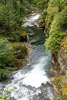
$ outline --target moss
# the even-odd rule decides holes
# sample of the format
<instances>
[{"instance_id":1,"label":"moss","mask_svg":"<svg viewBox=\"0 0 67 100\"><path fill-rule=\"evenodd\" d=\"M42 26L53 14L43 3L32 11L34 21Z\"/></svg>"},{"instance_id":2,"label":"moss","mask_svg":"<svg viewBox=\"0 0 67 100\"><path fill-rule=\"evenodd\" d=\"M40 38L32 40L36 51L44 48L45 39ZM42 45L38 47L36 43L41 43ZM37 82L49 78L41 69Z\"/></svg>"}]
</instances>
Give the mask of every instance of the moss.
<instances>
[{"instance_id":1,"label":"moss","mask_svg":"<svg viewBox=\"0 0 67 100\"><path fill-rule=\"evenodd\" d=\"M54 80L53 82L59 91L59 94L63 93L62 92L62 81L63 75L58 75Z\"/></svg>"},{"instance_id":2,"label":"moss","mask_svg":"<svg viewBox=\"0 0 67 100\"><path fill-rule=\"evenodd\" d=\"M20 36L25 38L27 35L25 31L19 30L19 32Z\"/></svg>"},{"instance_id":3,"label":"moss","mask_svg":"<svg viewBox=\"0 0 67 100\"><path fill-rule=\"evenodd\" d=\"M63 84L62 85L62 94L63 96L67 95L67 70L66 73L62 80Z\"/></svg>"},{"instance_id":4,"label":"moss","mask_svg":"<svg viewBox=\"0 0 67 100\"><path fill-rule=\"evenodd\" d=\"M60 46L65 50L67 50L67 36L65 37L64 38L61 43Z\"/></svg>"},{"instance_id":5,"label":"moss","mask_svg":"<svg viewBox=\"0 0 67 100\"><path fill-rule=\"evenodd\" d=\"M16 57L20 59L25 57L28 53L26 43L16 42L14 43L12 43L12 45L14 49L14 55L18 56ZM20 56L20 57L19 58L19 56Z\"/></svg>"},{"instance_id":6,"label":"moss","mask_svg":"<svg viewBox=\"0 0 67 100\"><path fill-rule=\"evenodd\" d=\"M62 93L63 95L67 95L67 88L65 87L62 88Z\"/></svg>"},{"instance_id":7,"label":"moss","mask_svg":"<svg viewBox=\"0 0 67 100\"><path fill-rule=\"evenodd\" d=\"M58 57L61 59L59 59L62 65L62 67L63 65L65 70L67 67L67 36L65 36L62 40L61 45L60 43L60 48L58 53Z\"/></svg>"},{"instance_id":8,"label":"moss","mask_svg":"<svg viewBox=\"0 0 67 100\"><path fill-rule=\"evenodd\" d=\"M27 33L21 29L17 32L19 32L20 41L23 42L27 42Z\"/></svg>"},{"instance_id":9,"label":"moss","mask_svg":"<svg viewBox=\"0 0 67 100\"><path fill-rule=\"evenodd\" d=\"M60 97L61 96L63 98L67 98L67 71L65 75L60 75L56 76L54 80L53 81L54 86L55 85L59 92L58 96ZM67 100L65 99L59 99L62 100Z\"/></svg>"}]
</instances>

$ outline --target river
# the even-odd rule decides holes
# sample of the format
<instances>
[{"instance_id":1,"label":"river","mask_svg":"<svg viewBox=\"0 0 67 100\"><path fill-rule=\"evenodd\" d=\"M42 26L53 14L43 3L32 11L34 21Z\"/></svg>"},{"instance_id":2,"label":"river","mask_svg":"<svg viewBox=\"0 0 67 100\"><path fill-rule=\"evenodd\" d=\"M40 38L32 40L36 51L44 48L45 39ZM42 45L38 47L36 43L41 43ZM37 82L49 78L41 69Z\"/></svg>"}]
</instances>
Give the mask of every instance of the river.
<instances>
[{"instance_id":1,"label":"river","mask_svg":"<svg viewBox=\"0 0 67 100\"><path fill-rule=\"evenodd\" d=\"M43 30L37 27L36 28L37 21L40 16L40 14L34 14L34 15L27 19L27 20L24 25L21 26L25 27L25 31L26 31L29 37L29 40L32 47L32 51L30 55L29 56L30 62L23 68L17 71L13 72L13 74L10 80L6 85L5 82L0 82L0 90L2 86L5 86L5 88L9 89L13 87L14 85L17 89L17 90L11 93L10 96L15 98L13 99L13 98L9 100L55 100L54 99L54 90L52 85L49 79L50 75L49 69L51 66L51 59L50 54L47 53L45 49L45 46L43 45L45 40L45 33L44 35Z\"/></svg>"}]
</instances>

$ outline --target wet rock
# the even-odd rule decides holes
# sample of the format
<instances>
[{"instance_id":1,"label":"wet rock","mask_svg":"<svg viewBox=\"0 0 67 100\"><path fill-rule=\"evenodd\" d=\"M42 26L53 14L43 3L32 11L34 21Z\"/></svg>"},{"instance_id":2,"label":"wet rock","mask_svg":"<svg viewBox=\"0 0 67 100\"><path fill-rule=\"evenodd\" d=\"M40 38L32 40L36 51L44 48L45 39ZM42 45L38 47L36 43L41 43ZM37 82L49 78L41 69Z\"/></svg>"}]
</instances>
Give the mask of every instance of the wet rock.
<instances>
[{"instance_id":1,"label":"wet rock","mask_svg":"<svg viewBox=\"0 0 67 100\"><path fill-rule=\"evenodd\" d=\"M51 53L51 57L53 65L59 66L57 65L59 65L58 60L58 55L52 52Z\"/></svg>"},{"instance_id":2,"label":"wet rock","mask_svg":"<svg viewBox=\"0 0 67 100\"><path fill-rule=\"evenodd\" d=\"M38 27L44 29L45 25L43 21L39 21L39 19L36 25Z\"/></svg>"},{"instance_id":3,"label":"wet rock","mask_svg":"<svg viewBox=\"0 0 67 100\"><path fill-rule=\"evenodd\" d=\"M60 69L60 64L58 60L58 54L56 54L52 52L51 54L52 64L53 64L51 68L50 67L51 76L57 76L62 73Z\"/></svg>"},{"instance_id":4,"label":"wet rock","mask_svg":"<svg viewBox=\"0 0 67 100\"><path fill-rule=\"evenodd\" d=\"M11 97L7 100L17 100L13 97Z\"/></svg>"},{"instance_id":5,"label":"wet rock","mask_svg":"<svg viewBox=\"0 0 67 100\"><path fill-rule=\"evenodd\" d=\"M39 88L41 91L42 92L37 94L39 95L35 95L33 98L33 100L54 100L55 92L55 90L53 88L52 83L51 85L48 81L46 84L42 84L40 88Z\"/></svg>"}]
</instances>

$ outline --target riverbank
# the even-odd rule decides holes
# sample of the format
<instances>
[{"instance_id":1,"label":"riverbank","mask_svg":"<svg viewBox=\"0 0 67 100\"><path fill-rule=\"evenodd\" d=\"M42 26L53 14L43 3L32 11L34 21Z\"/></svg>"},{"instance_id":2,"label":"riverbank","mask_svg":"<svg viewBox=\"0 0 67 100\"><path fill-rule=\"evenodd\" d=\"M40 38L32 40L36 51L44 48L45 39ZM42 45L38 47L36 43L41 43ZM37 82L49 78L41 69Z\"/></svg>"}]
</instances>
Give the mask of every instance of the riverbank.
<instances>
[{"instance_id":1,"label":"riverbank","mask_svg":"<svg viewBox=\"0 0 67 100\"><path fill-rule=\"evenodd\" d=\"M44 47L45 36L43 32L43 29L40 28L35 26L36 21L37 22L36 18L37 20L37 16L39 16L39 14L35 14L37 15L31 17L31 19L27 19L29 20L25 22L29 24L24 24L26 25L24 30L26 29L26 31L29 37L29 43L31 44L32 50L31 54L29 56L30 61L29 62L26 66L17 71L14 72L11 77L9 81L8 79L5 85L5 81L4 83L1 83L1 85L4 84L5 89L10 90L10 88L15 87L17 88L17 90L8 94L9 97L13 99L14 97L17 100L42 100L46 99L49 100L53 100L55 96L54 88L53 87L50 82L49 78L50 74L49 70L51 66L51 59L50 54L47 53ZM29 26L30 23L31 24L33 25L31 25Z\"/></svg>"},{"instance_id":2,"label":"riverbank","mask_svg":"<svg viewBox=\"0 0 67 100\"><path fill-rule=\"evenodd\" d=\"M45 26L43 26L44 30L45 35L46 33L47 38L44 44L45 44L46 50L51 53L51 58L53 65L50 69L50 71L53 77L52 76L51 80L54 86L56 91L57 91L58 96L59 97L55 99L58 100L67 100L67 1L65 0L54 0L56 1L52 0L54 1L44 0L44 1L42 0L40 1L35 2L34 0L35 5L34 6L36 5L38 9L41 13L41 15L40 19L41 23L43 22L45 24L41 24ZM40 27L42 27L41 25Z\"/></svg>"},{"instance_id":3,"label":"riverbank","mask_svg":"<svg viewBox=\"0 0 67 100\"><path fill-rule=\"evenodd\" d=\"M52 83L53 83L58 95L58 99L61 100L66 100L67 98L67 26L66 28L67 24L67 9L66 5L67 1L63 0L65 1L61 1L59 0L59 2L56 0L57 1L48 2L47 10L46 10L47 12L47 14L44 14L42 17L44 18L45 17L44 21L45 23L45 29L46 35L49 37L46 39L45 46L46 44L46 48L51 54L51 55L53 66L54 67L50 68L50 71L53 77L51 79ZM58 3L59 5L59 6L57 5ZM43 8L45 9L47 8Z\"/></svg>"}]
</instances>

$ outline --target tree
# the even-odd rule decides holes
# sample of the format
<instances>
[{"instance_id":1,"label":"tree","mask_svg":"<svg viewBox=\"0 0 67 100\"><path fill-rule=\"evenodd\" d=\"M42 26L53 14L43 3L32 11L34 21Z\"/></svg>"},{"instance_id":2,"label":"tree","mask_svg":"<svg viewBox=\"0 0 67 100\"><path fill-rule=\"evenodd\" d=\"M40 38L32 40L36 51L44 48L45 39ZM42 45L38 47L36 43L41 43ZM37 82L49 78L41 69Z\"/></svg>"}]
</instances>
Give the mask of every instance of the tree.
<instances>
[{"instance_id":1,"label":"tree","mask_svg":"<svg viewBox=\"0 0 67 100\"><path fill-rule=\"evenodd\" d=\"M62 9L62 5L65 4L63 3L67 1L65 0L50 0L50 3L53 3L55 7L56 6L57 6L59 10L59 13Z\"/></svg>"}]
</instances>

